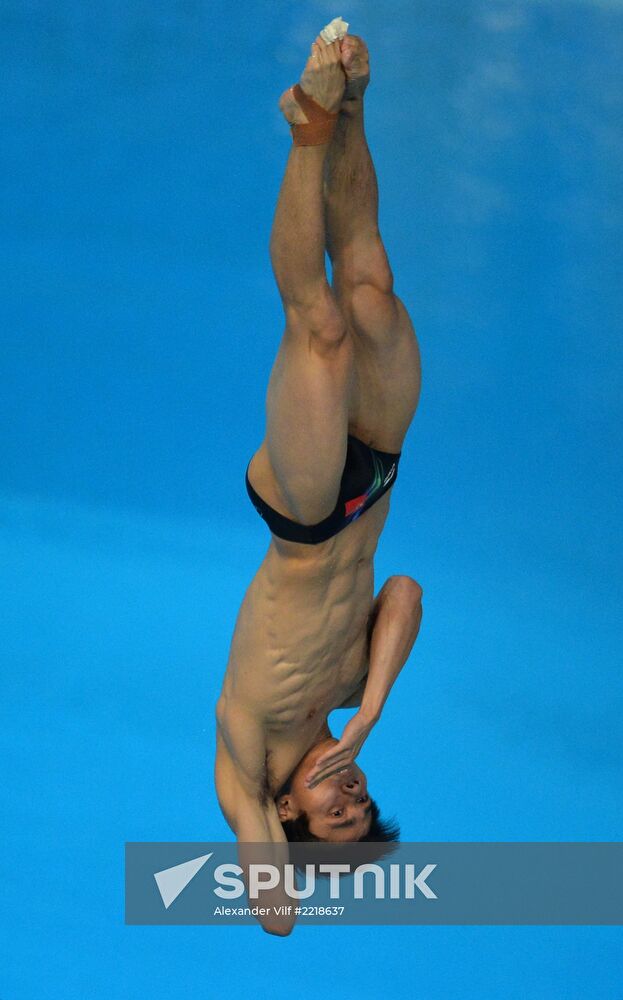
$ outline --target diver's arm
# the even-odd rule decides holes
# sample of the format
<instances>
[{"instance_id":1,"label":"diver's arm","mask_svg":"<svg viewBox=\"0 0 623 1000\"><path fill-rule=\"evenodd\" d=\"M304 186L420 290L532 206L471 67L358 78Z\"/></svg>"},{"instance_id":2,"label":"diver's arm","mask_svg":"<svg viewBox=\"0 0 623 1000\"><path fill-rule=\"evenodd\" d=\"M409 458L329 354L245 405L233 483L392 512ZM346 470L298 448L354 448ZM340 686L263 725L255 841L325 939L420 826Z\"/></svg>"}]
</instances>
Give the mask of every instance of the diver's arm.
<instances>
[{"instance_id":1,"label":"diver's arm","mask_svg":"<svg viewBox=\"0 0 623 1000\"><path fill-rule=\"evenodd\" d=\"M249 709L221 697L217 706L217 749L215 773L216 790L225 818L238 839L258 843L284 839L276 808L268 792L266 780L266 749L263 729L261 723Z\"/></svg>"},{"instance_id":2,"label":"diver's arm","mask_svg":"<svg viewBox=\"0 0 623 1000\"><path fill-rule=\"evenodd\" d=\"M312 788L351 763L356 757L379 718L392 686L405 663L413 646L419 630L422 614L421 602L422 590L415 580L404 576L395 576L388 579L375 600L370 619L368 673L361 683L365 684L359 703L359 687L341 707L360 704L359 710L346 725L338 743L317 759L312 769L305 776L306 783Z\"/></svg>"},{"instance_id":3,"label":"diver's arm","mask_svg":"<svg viewBox=\"0 0 623 1000\"><path fill-rule=\"evenodd\" d=\"M264 791L260 785L253 787L246 776L238 768L227 747L219 736L217 740L215 779L217 794L221 808L227 822L239 842L266 843L285 842L285 838L275 805L271 798L266 799Z\"/></svg>"},{"instance_id":4,"label":"diver's arm","mask_svg":"<svg viewBox=\"0 0 623 1000\"><path fill-rule=\"evenodd\" d=\"M346 709L360 706L367 682L367 674L366 674L351 694L341 703L335 709Z\"/></svg>"},{"instance_id":5,"label":"diver's arm","mask_svg":"<svg viewBox=\"0 0 623 1000\"><path fill-rule=\"evenodd\" d=\"M392 686L407 660L418 635L422 617L422 588L415 580L407 576L393 576L388 579L379 593L374 604L369 652L369 666L360 709L364 717L375 721L379 718Z\"/></svg>"},{"instance_id":6,"label":"diver's arm","mask_svg":"<svg viewBox=\"0 0 623 1000\"><path fill-rule=\"evenodd\" d=\"M409 577L396 576L389 578L377 596L370 616L369 637L369 661L379 659L377 647L381 646L383 653L383 664L374 668L377 673L382 670L386 679L393 673L392 683L404 665L417 636L422 615L421 599L422 593L421 586ZM337 708L361 707L368 684L369 670L354 690ZM368 693L370 703L374 700L375 687L383 684L380 676ZM393 616L391 626L387 620L389 615ZM402 661L396 670L396 659ZM416 623L415 634L410 637ZM380 630L375 632L376 627L380 624ZM373 638L376 634L373 653ZM398 605L399 615L395 614ZM373 711L369 714L379 716ZM403 650L406 641L407 648ZM379 620L383 608L383 615Z\"/></svg>"},{"instance_id":7,"label":"diver's arm","mask_svg":"<svg viewBox=\"0 0 623 1000\"><path fill-rule=\"evenodd\" d=\"M264 844L259 859L262 863L270 862L281 868L287 857L284 846L287 842L274 801L266 786L265 764L266 752L261 726L249 711L220 702L217 708L217 749L215 771L216 790L223 813L239 844L239 860L246 880L247 865L258 858L256 844ZM271 911L268 915L258 915L259 922L268 933L284 936L291 932L294 922L292 900L284 895L282 878L278 887L262 893L261 905ZM288 905L292 912L288 916ZM274 847L272 855L270 845Z\"/></svg>"}]
</instances>

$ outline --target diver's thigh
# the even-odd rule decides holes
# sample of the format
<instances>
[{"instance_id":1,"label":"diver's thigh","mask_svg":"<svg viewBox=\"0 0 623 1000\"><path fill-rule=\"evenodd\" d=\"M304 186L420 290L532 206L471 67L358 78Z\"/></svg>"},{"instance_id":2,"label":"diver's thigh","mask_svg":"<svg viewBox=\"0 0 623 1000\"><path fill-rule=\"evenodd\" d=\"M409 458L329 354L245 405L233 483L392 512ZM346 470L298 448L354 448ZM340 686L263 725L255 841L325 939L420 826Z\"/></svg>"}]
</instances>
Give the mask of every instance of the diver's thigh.
<instances>
[{"instance_id":1,"label":"diver's thigh","mask_svg":"<svg viewBox=\"0 0 623 1000\"><path fill-rule=\"evenodd\" d=\"M318 344L313 335L286 330L270 378L267 396L266 446L269 460L278 485L294 518L305 523L316 523L329 515L335 506L346 456L349 412L353 375L353 348L350 336L344 336L332 344Z\"/></svg>"},{"instance_id":2,"label":"diver's thigh","mask_svg":"<svg viewBox=\"0 0 623 1000\"><path fill-rule=\"evenodd\" d=\"M381 450L398 452L418 405L421 382L421 371L419 347L412 322L402 302L394 296L392 305L384 311L371 309L366 316L359 315L353 323L354 362L355 372L354 388L351 398L350 425L353 432Z\"/></svg>"}]
</instances>

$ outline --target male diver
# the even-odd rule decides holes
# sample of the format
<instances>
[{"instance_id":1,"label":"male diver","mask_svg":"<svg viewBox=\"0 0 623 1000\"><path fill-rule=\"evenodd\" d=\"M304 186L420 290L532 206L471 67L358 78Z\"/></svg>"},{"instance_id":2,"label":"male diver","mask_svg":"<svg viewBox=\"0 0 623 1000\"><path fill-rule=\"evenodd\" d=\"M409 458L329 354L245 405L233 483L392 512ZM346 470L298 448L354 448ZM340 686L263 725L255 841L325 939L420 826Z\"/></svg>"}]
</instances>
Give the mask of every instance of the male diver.
<instances>
[{"instance_id":1,"label":"male diver","mask_svg":"<svg viewBox=\"0 0 623 1000\"><path fill-rule=\"evenodd\" d=\"M398 828L382 821L355 759L376 721L416 638L421 620L421 586L408 576L391 576L374 599L373 558L389 509L389 491L396 480L402 443L419 401L420 369L417 340L405 307L394 294L392 275L379 233L377 180L364 133L363 102L369 77L368 52L363 40L349 35L328 45L319 35L298 84L281 95L280 108L292 128L293 141L277 205L270 245L273 268L285 312L285 331L268 384L266 436L247 469L247 490L272 534L268 550L239 611L217 713L216 788L225 817L240 842L396 840ZM359 706L338 741L328 730L327 717L336 707ZM325 273L325 249L332 260L332 288Z\"/></svg>"}]
</instances>

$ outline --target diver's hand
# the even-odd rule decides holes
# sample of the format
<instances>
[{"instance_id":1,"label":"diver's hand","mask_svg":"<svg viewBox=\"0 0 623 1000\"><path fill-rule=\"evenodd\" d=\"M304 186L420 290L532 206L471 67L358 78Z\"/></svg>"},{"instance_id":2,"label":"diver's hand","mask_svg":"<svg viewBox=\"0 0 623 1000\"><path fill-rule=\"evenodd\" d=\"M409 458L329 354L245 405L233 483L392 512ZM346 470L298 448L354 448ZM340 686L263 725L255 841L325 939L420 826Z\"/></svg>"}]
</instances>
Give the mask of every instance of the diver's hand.
<instances>
[{"instance_id":1,"label":"diver's hand","mask_svg":"<svg viewBox=\"0 0 623 1000\"><path fill-rule=\"evenodd\" d=\"M313 768L305 777L305 783L307 787L314 788L322 781L350 765L355 759L378 718L359 710L346 725L339 743L318 758Z\"/></svg>"}]
</instances>

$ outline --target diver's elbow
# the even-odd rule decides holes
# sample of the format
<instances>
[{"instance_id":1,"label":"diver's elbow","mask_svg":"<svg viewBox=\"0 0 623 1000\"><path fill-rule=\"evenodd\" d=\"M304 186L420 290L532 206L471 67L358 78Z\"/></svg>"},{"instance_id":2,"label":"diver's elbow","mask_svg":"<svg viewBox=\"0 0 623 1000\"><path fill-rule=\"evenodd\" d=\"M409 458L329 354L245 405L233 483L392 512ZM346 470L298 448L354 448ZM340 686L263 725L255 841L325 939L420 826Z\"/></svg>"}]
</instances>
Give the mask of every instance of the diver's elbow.
<instances>
[{"instance_id":1,"label":"diver's elbow","mask_svg":"<svg viewBox=\"0 0 623 1000\"><path fill-rule=\"evenodd\" d=\"M289 936L294 928L294 921L289 922L263 922L262 927L265 932L273 936L284 937Z\"/></svg>"},{"instance_id":2,"label":"diver's elbow","mask_svg":"<svg viewBox=\"0 0 623 1000\"><path fill-rule=\"evenodd\" d=\"M396 596L404 608L413 613L421 613L423 590L421 585L414 578L404 575L397 575L390 578L392 594Z\"/></svg>"}]
</instances>

